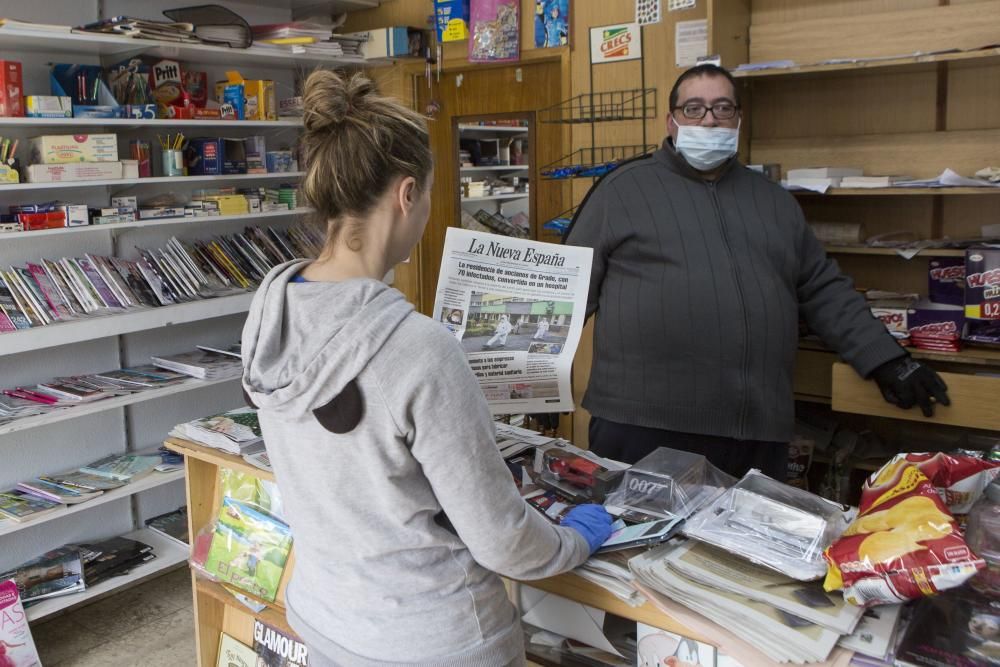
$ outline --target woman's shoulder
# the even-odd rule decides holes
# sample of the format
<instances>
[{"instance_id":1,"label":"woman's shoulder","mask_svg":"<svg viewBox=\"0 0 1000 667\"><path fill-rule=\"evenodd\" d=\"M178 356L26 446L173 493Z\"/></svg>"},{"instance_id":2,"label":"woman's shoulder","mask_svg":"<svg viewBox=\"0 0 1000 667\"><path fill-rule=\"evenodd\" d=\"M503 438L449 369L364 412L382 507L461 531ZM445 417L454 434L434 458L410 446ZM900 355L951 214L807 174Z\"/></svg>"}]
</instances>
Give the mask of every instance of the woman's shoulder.
<instances>
[{"instance_id":1,"label":"woman's shoulder","mask_svg":"<svg viewBox=\"0 0 1000 667\"><path fill-rule=\"evenodd\" d=\"M402 321L387 341L383 350L386 354L382 355L384 362L390 364L400 363L401 360L408 364L422 359L429 364L439 365L444 360L452 360L465 364L465 356L460 344L451 331L444 324L417 312L413 311Z\"/></svg>"}]
</instances>

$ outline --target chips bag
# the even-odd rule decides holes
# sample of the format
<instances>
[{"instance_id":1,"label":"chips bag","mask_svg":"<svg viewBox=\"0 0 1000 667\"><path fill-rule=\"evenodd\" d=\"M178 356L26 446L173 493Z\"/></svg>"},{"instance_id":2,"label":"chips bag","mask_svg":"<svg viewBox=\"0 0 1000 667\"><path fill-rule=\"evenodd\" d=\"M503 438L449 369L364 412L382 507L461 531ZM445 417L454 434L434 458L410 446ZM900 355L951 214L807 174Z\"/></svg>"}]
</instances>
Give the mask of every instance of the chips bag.
<instances>
[{"instance_id":1,"label":"chips bag","mask_svg":"<svg viewBox=\"0 0 1000 667\"><path fill-rule=\"evenodd\" d=\"M901 460L911 463L927 476L950 511L955 515L967 514L972 505L1000 472L1000 462L964 454L940 453L902 453L893 458L887 465L891 465ZM878 477L878 472L872 477Z\"/></svg>"},{"instance_id":2,"label":"chips bag","mask_svg":"<svg viewBox=\"0 0 1000 667\"><path fill-rule=\"evenodd\" d=\"M847 602L866 607L881 604L891 604L930 595L960 585L985 566L985 562L972 553L962 536L955 521L927 476L914 465L901 458L887 465L863 486L858 517L823 554L829 565L824 587L828 591L843 589Z\"/></svg>"}]
</instances>

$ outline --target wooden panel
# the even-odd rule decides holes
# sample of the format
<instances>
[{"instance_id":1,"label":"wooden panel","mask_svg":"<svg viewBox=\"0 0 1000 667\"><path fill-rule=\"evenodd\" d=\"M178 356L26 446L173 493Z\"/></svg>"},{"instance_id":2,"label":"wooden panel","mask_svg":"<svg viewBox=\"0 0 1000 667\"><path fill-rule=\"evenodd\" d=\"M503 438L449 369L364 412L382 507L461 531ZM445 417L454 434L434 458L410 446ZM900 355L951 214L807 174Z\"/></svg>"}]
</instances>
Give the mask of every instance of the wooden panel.
<instances>
[{"instance_id":1,"label":"wooden panel","mask_svg":"<svg viewBox=\"0 0 1000 667\"><path fill-rule=\"evenodd\" d=\"M753 0L753 10L752 19L754 24L784 23L796 21L867 15L900 10L935 7L940 4L939 0Z\"/></svg>"},{"instance_id":2,"label":"wooden panel","mask_svg":"<svg viewBox=\"0 0 1000 667\"><path fill-rule=\"evenodd\" d=\"M730 69L749 61L749 30L751 19L751 0L708 0L707 9L709 42L708 53L720 55L723 66Z\"/></svg>"},{"instance_id":3,"label":"wooden panel","mask_svg":"<svg viewBox=\"0 0 1000 667\"><path fill-rule=\"evenodd\" d=\"M582 401L588 385L592 368L593 350L594 320L592 316L586 323L582 332L580 343L574 359L572 371L572 389L573 399L576 409L573 414L573 443L578 447L589 449L589 429L590 413L582 407Z\"/></svg>"},{"instance_id":4,"label":"wooden panel","mask_svg":"<svg viewBox=\"0 0 1000 667\"><path fill-rule=\"evenodd\" d=\"M946 117L948 130L984 129L1000 127L1000 64L982 65L966 64L953 64L949 65Z\"/></svg>"},{"instance_id":5,"label":"wooden panel","mask_svg":"<svg viewBox=\"0 0 1000 667\"><path fill-rule=\"evenodd\" d=\"M932 197L802 197L798 199L809 222L845 222L863 224L865 238L888 233L908 230L914 233L920 238L931 238L933 224L933 214Z\"/></svg>"},{"instance_id":6,"label":"wooden panel","mask_svg":"<svg viewBox=\"0 0 1000 667\"><path fill-rule=\"evenodd\" d=\"M796 358L793 385L795 394L819 398L830 398L832 394L831 383L832 366L837 360L837 355L833 353L807 350L798 350Z\"/></svg>"},{"instance_id":7,"label":"wooden panel","mask_svg":"<svg viewBox=\"0 0 1000 667\"><path fill-rule=\"evenodd\" d=\"M751 160L755 163L781 163L784 172L792 168L818 166L862 167L866 174L904 174L918 178L927 178L939 175L946 166L961 174L970 175L983 166L996 163L996 146L1000 144L1000 130L970 130L960 131L804 138L762 140L753 142L751 149Z\"/></svg>"},{"instance_id":8,"label":"wooden panel","mask_svg":"<svg viewBox=\"0 0 1000 667\"><path fill-rule=\"evenodd\" d=\"M802 64L815 63L829 58L889 56L956 48L973 49L997 42L997 22L983 19L1000 13L1000 1L989 0L981 2L954 6L938 6L871 14L844 15L790 22L751 25L750 56L752 62L786 59Z\"/></svg>"},{"instance_id":9,"label":"wooden panel","mask_svg":"<svg viewBox=\"0 0 1000 667\"><path fill-rule=\"evenodd\" d=\"M940 373L947 386L952 405L948 407L937 405L934 418L924 418L919 409L903 410L885 402L875 383L861 379L852 368L842 363L836 363L833 370L833 410L937 424L945 424L1000 431L1000 414L996 409L996 397L1000 389L1000 378L952 373Z\"/></svg>"},{"instance_id":10,"label":"wooden panel","mask_svg":"<svg viewBox=\"0 0 1000 667\"><path fill-rule=\"evenodd\" d=\"M803 76L792 78L761 79L753 81L753 107L752 140L827 135L883 134L905 132L935 131L937 77L934 70L922 71L853 73L849 75Z\"/></svg>"},{"instance_id":11,"label":"wooden panel","mask_svg":"<svg viewBox=\"0 0 1000 667\"><path fill-rule=\"evenodd\" d=\"M953 238L971 238L981 236L981 226L988 224L996 224L1000 219L1000 196L975 197L945 197L943 203L943 213L944 219L943 234ZM992 163L1000 162L1000 157Z\"/></svg>"},{"instance_id":12,"label":"wooden panel","mask_svg":"<svg viewBox=\"0 0 1000 667\"><path fill-rule=\"evenodd\" d=\"M194 618L198 667L216 667L220 641L220 633L224 625L225 605L219 601L202 595L198 595L196 590L194 600Z\"/></svg>"}]
</instances>

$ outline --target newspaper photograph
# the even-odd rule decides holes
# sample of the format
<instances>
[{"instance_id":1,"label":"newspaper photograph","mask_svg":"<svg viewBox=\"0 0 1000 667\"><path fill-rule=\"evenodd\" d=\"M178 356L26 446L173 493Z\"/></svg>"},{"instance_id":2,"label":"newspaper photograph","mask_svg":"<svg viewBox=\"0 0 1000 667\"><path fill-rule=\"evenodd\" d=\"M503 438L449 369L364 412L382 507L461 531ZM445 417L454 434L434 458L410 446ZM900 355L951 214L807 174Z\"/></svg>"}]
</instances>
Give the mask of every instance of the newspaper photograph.
<instances>
[{"instance_id":1,"label":"newspaper photograph","mask_svg":"<svg viewBox=\"0 0 1000 667\"><path fill-rule=\"evenodd\" d=\"M494 414L562 412L573 410L570 376L572 364L584 324L593 250L589 249L527 240L450 227L447 234L433 313L460 341Z\"/></svg>"}]
</instances>

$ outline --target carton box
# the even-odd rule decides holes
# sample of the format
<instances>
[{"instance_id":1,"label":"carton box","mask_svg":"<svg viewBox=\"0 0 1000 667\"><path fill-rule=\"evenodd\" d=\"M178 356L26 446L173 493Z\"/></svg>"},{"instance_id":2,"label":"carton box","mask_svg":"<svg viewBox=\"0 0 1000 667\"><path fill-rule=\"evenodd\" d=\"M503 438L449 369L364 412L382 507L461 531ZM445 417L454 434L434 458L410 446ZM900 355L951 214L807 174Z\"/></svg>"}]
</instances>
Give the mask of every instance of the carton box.
<instances>
[{"instance_id":1,"label":"carton box","mask_svg":"<svg viewBox=\"0 0 1000 667\"><path fill-rule=\"evenodd\" d=\"M37 164L59 164L79 162L118 162L118 153L117 134L79 134L77 135L45 135L31 138L31 161Z\"/></svg>"},{"instance_id":2,"label":"carton box","mask_svg":"<svg viewBox=\"0 0 1000 667\"><path fill-rule=\"evenodd\" d=\"M26 168L27 182L58 182L115 179L122 179L122 162L82 162L80 163L54 164L38 164L30 165Z\"/></svg>"},{"instance_id":3,"label":"carton box","mask_svg":"<svg viewBox=\"0 0 1000 667\"><path fill-rule=\"evenodd\" d=\"M929 261L928 286L928 297L933 303L964 306L965 258L934 258Z\"/></svg>"},{"instance_id":4,"label":"carton box","mask_svg":"<svg viewBox=\"0 0 1000 667\"><path fill-rule=\"evenodd\" d=\"M30 95L25 98L26 115L30 117L49 118L67 118L72 117L72 101L70 97L66 96L54 96Z\"/></svg>"},{"instance_id":5,"label":"carton box","mask_svg":"<svg viewBox=\"0 0 1000 667\"><path fill-rule=\"evenodd\" d=\"M965 316L971 320L1000 320L1000 248L977 247L966 250L965 267Z\"/></svg>"},{"instance_id":6,"label":"carton box","mask_svg":"<svg viewBox=\"0 0 1000 667\"><path fill-rule=\"evenodd\" d=\"M24 116L22 66L20 62L7 60L0 60L0 116L9 117L17 117Z\"/></svg>"}]
</instances>

